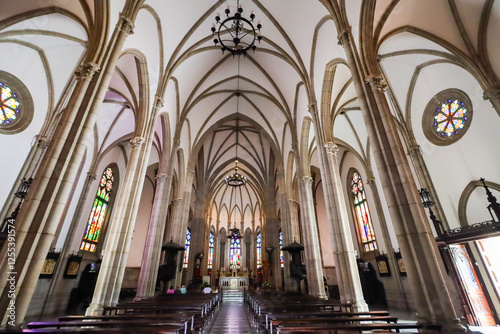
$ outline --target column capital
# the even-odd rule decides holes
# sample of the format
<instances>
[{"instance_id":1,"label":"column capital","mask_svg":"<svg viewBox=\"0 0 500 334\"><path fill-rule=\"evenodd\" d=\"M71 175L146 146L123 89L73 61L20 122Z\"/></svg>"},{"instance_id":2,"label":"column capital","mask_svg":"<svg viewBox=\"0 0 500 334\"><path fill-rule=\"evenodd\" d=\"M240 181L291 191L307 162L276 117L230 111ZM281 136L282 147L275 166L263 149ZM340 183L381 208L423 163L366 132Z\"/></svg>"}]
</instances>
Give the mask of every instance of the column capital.
<instances>
[{"instance_id":1,"label":"column capital","mask_svg":"<svg viewBox=\"0 0 500 334\"><path fill-rule=\"evenodd\" d=\"M365 82L367 82L371 87L374 92L374 90L385 91L387 88L387 84L382 76L371 74L365 78Z\"/></svg>"},{"instance_id":2,"label":"column capital","mask_svg":"<svg viewBox=\"0 0 500 334\"><path fill-rule=\"evenodd\" d=\"M130 145L132 149L133 150L141 147L145 142L145 138L141 137L135 137L129 141Z\"/></svg>"},{"instance_id":3,"label":"column capital","mask_svg":"<svg viewBox=\"0 0 500 334\"><path fill-rule=\"evenodd\" d=\"M296 143L292 143L291 145L291 149L295 152L298 153L298 145Z\"/></svg>"},{"instance_id":4,"label":"column capital","mask_svg":"<svg viewBox=\"0 0 500 334\"><path fill-rule=\"evenodd\" d=\"M499 100L500 98L500 87L498 86L493 86L484 90L483 95L483 99L492 101L493 100Z\"/></svg>"},{"instance_id":5,"label":"column capital","mask_svg":"<svg viewBox=\"0 0 500 334\"><path fill-rule=\"evenodd\" d=\"M164 106L164 102L163 98L162 98L158 96L156 96L154 101L154 105L156 109L160 109Z\"/></svg>"},{"instance_id":6,"label":"column capital","mask_svg":"<svg viewBox=\"0 0 500 334\"><path fill-rule=\"evenodd\" d=\"M344 46L344 45L350 41L350 31L351 31L350 27L339 32L339 33L337 37L338 41L338 45Z\"/></svg>"},{"instance_id":7,"label":"column capital","mask_svg":"<svg viewBox=\"0 0 500 334\"><path fill-rule=\"evenodd\" d=\"M324 146L328 154L332 154L336 156L339 151L339 149L337 145L332 142L327 142L322 146Z\"/></svg>"},{"instance_id":8,"label":"column capital","mask_svg":"<svg viewBox=\"0 0 500 334\"><path fill-rule=\"evenodd\" d=\"M167 178L167 174L159 174L155 176L155 180L158 182L164 182Z\"/></svg>"},{"instance_id":9,"label":"column capital","mask_svg":"<svg viewBox=\"0 0 500 334\"><path fill-rule=\"evenodd\" d=\"M37 148L42 150L46 149L48 145L48 141L46 137L37 135L36 137L35 135L35 139L37 142Z\"/></svg>"},{"instance_id":10,"label":"column capital","mask_svg":"<svg viewBox=\"0 0 500 334\"><path fill-rule=\"evenodd\" d=\"M173 144L173 148L176 149L180 147L180 141L181 140L178 139L174 140Z\"/></svg>"},{"instance_id":11,"label":"column capital","mask_svg":"<svg viewBox=\"0 0 500 334\"><path fill-rule=\"evenodd\" d=\"M312 104L309 104L308 108L309 114L310 112L313 116L317 115L317 108L316 103L311 103Z\"/></svg>"},{"instance_id":12,"label":"column capital","mask_svg":"<svg viewBox=\"0 0 500 334\"><path fill-rule=\"evenodd\" d=\"M417 157L422 155L421 148L419 145L414 145L408 149L408 153L407 153L412 159L417 158Z\"/></svg>"},{"instance_id":13,"label":"column capital","mask_svg":"<svg viewBox=\"0 0 500 334\"><path fill-rule=\"evenodd\" d=\"M98 65L92 62L87 62L87 63L79 65L76 71L75 72L77 79L85 79L92 80L94 74L98 72L99 72L100 68Z\"/></svg>"},{"instance_id":14,"label":"column capital","mask_svg":"<svg viewBox=\"0 0 500 334\"><path fill-rule=\"evenodd\" d=\"M306 183L310 185L312 185L313 179L312 177L308 176L302 176L301 179Z\"/></svg>"},{"instance_id":15,"label":"column capital","mask_svg":"<svg viewBox=\"0 0 500 334\"><path fill-rule=\"evenodd\" d=\"M287 199L287 202L290 204L296 206L294 205L298 205L298 201L294 199Z\"/></svg>"},{"instance_id":16,"label":"column capital","mask_svg":"<svg viewBox=\"0 0 500 334\"><path fill-rule=\"evenodd\" d=\"M370 188L374 188L373 187L375 184L375 178L371 177L372 178L368 178L366 182Z\"/></svg>"},{"instance_id":17,"label":"column capital","mask_svg":"<svg viewBox=\"0 0 500 334\"><path fill-rule=\"evenodd\" d=\"M96 174L92 172L88 172L87 175L87 180L91 182L96 180Z\"/></svg>"},{"instance_id":18,"label":"column capital","mask_svg":"<svg viewBox=\"0 0 500 334\"><path fill-rule=\"evenodd\" d=\"M133 28L134 30L134 24L132 20L124 15L120 13L120 16L118 21L117 26L120 30L128 34L128 35L132 35L134 33Z\"/></svg>"}]
</instances>

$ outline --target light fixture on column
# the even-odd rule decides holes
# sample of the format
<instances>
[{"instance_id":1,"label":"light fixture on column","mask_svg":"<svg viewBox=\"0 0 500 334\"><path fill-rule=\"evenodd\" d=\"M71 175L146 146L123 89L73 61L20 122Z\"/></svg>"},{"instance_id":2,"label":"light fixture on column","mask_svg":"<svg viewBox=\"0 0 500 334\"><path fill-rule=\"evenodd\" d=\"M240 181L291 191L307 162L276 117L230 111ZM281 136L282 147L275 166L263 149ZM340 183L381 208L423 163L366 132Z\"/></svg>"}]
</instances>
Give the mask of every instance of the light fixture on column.
<instances>
[{"instance_id":1,"label":"light fixture on column","mask_svg":"<svg viewBox=\"0 0 500 334\"><path fill-rule=\"evenodd\" d=\"M237 10L232 16L228 5L225 10L226 18L221 21L221 18L218 13L215 18L216 22L211 28L212 34L217 34L214 40L215 46L220 43L222 52L227 51L231 52L232 55L246 55L247 50L252 49L254 52L256 48L255 41L261 41L262 37L260 34L261 24L259 23L254 27L253 22L255 15L252 11L250 15L250 19L247 19L242 16L243 9L237 0Z\"/></svg>"},{"instance_id":2,"label":"light fixture on column","mask_svg":"<svg viewBox=\"0 0 500 334\"><path fill-rule=\"evenodd\" d=\"M424 208L428 208L430 217L434 225L436 232L440 238L444 233L442 225L442 224L437 218L434 214L431 208L436 203L432 201L432 198L430 193L427 189L423 188L422 188L419 192Z\"/></svg>"}]
</instances>

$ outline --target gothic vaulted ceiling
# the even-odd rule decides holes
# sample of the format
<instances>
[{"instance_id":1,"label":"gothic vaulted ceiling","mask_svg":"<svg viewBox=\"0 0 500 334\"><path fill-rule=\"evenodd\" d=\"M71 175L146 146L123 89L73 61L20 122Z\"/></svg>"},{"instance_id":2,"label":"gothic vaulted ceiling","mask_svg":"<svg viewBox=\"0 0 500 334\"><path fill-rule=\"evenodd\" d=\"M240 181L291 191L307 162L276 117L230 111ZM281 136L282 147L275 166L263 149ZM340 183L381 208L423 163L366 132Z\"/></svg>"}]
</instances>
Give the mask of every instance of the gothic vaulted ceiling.
<instances>
[{"instance_id":1,"label":"gothic vaulted ceiling","mask_svg":"<svg viewBox=\"0 0 500 334\"><path fill-rule=\"evenodd\" d=\"M259 222L262 205L269 193L270 179L283 170L291 180L297 168L289 157L294 143L305 157L310 153L312 165L318 165L312 126L304 128L304 120L310 117L308 105L316 101L322 114L328 115L332 123L327 126L344 149L350 149L369 164L369 145L343 48L337 42L336 20L348 19L358 46L366 42L361 31L368 26L374 37L371 47L377 50L386 73L392 76L395 98L403 107L409 96L411 74L425 54L425 61L444 59L451 53L440 40L445 41L466 54L469 48L463 41L463 35L455 22L458 17L469 31L471 44L492 44L488 31L498 31L498 20L486 24L487 30L473 30L499 6L490 6L491 1L382 0L374 1L348 0L239 0L245 17L255 12L255 21L262 24L262 39L255 52L243 57L234 57L213 44L211 29L217 14L224 16L224 9L236 10L237 0L146 0L137 16L133 34L127 38L102 107L96 128L92 155L104 154L110 147L121 145L133 136L136 118L151 111L156 96L163 97L162 122L158 122L151 164L169 155L175 142L179 143L182 157L175 160L177 176L184 167L196 170L197 189L206 189L205 198L211 205L212 218L224 222L241 220L235 216L228 218L230 203L239 202L237 211L248 220ZM14 74L25 81L35 100L37 119L26 132L27 139L49 127L43 121L48 114L56 112L67 83L92 40L104 32L109 40L125 0L95 1L90 0L70 1L51 0L37 1L2 0L0 15L0 42L12 46L8 63L2 60L2 69L18 65ZM221 183L222 178L233 171L237 152L240 170L250 179L247 185L234 194ZM20 47L32 50L31 58L16 59L15 53ZM488 55L493 67L499 68L498 56L490 46ZM328 85L324 83L326 70L334 73ZM146 63L147 73L137 71L140 62ZM448 75L452 70L441 66L441 74ZM140 95L142 85L147 85L147 96ZM329 97L325 100L323 90L332 91ZM333 8L342 15L333 17ZM427 34L415 34L416 28ZM34 69L22 65L31 62ZM447 22L441 25L430 22Z\"/></svg>"}]
</instances>

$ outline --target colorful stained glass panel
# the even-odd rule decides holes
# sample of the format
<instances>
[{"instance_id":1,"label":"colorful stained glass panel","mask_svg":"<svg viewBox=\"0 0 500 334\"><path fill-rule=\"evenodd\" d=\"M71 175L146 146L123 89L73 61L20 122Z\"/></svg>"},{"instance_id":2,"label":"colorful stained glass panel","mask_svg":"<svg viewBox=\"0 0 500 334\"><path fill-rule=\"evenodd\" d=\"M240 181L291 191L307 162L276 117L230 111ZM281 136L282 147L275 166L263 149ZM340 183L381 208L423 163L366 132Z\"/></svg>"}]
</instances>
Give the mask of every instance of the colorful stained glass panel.
<instances>
[{"instance_id":1,"label":"colorful stained glass panel","mask_svg":"<svg viewBox=\"0 0 500 334\"><path fill-rule=\"evenodd\" d=\"M17 115L20 111L19 106L20 108L20 103L16 95L9 86L5 85L4 83L0 82L0 125L6 124L10 124L17 119Z\"/></svg>"},{"instance_id":2,"label":"colorful stained glass panel","mask_svg":"<svg viewBox=\"0 0 500 334\"><path fill-rule=\"evenodd\" d=\"M282 250L283 244L283 235L281 229L279 232L279 239L280 255L280 259L281 267L284 268L284 255Z\"/></svg>"},{"instance_id":3,"label":"colorful stained glass panel","mask_svg":"<svg viewBox=\"0 0 500 334\"><path fill-rule=\"evenodd\" d=\"M230 244L230 268L233 269L238 269L240 268L241 254L241 240L238 238L232 238Z\"/></svg>"},{"instance_id":4,"label":"colorful stained glass panel","mask_svg":"<svg viewBox=\"0 0 500 334\"><path fill-rule=\"evenodd\" d=\"M440 107L436 111L434 115L434 126L438 134L442 136L450 137L455 134L456 134L462 129L463 129L468 118L467 109L464 102L457 100L451 100L451 99L446 102L442 103Z\"/></svg>"},{"instance_id":5,"label":"colorful stained glass panel","mask_svg":"<svg viewBox=\"0 0 500 334\"><path fill-rule=\"evenodd\" d=\"M208 269L212 269L213 265L214 248L214 244L215 240L214 235L211 231L210 234L209 239L208 258Z\"/></svg>"},{"instance_id":6,"label":"colorful stained glass panel","mask_svg":"<svg viewBox=\"0 0 500 334\"><path fill-rule=\"evenodd\" d=\"M366 195L360 175L356 171L352 177L351 186L354 208L357 224L357 228L360 240L362 245L362 249L366 252L377 250L378 248L372 223L366 199Z\"/></svg>"},{"instance_id":7,"label":"colorful stained glass panel","mask_svg":"<svg viewBox=\"0 0 500 334\"><path fill-rule=\"evenodd\" d=\"M262 243L261 245L262 239L261 240L261 235L260 231L257 235L256 240L256 244L257 262L257 268L261 268L262 266L262 252L261 254L262 248Z\"/></svg>"},{"instance_id":8,"label":"colorful stained glass panel","mask_svg":"<svg viewBox=\"0 0 500 334\"><path fill-rule=\"evenodd\" d=\"M191 233L189 229L187 229L185 244L185 250L184 255L183 268L187 268L188 267L189 259L190 248L191 238Z\"/></svg>"},{"instance_id":9,"label":"colorful stained glass panel","mask_svg":"<svg viewBox=\"0 0 500 334\"><path fill-rule=\"evenodd\" d=\"M113 173L111 168L107 168L104 172L102 176L88 221L85 232L80 249L86 251L95 252L98 241L106 218L109 198L111 192L113 181Z\"/></svg>"}]
</instances>

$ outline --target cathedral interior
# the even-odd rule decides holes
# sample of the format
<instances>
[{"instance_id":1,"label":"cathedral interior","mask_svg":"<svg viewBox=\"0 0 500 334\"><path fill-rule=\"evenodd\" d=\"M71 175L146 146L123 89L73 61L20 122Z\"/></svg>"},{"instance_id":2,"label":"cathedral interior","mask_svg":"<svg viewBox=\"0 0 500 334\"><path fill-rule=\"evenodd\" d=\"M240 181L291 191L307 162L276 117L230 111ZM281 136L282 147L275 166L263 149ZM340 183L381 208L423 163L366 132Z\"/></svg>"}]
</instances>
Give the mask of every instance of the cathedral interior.
<instances>
[{"instance_id":1,"label":"cathedral interior","mask_svg":"<svg viewBox=\"0 0 500 334\"><path fill-rule=\"evenodd\" d=\"M170 286L198 290L208 285L214 292L227 287L288 292L347 303L355 310L396 309L416 313L423 322L491 327L500 323L500 119L500 1L491 0L279 0L1 0L0 5L0 45L3 50L0 65L0 168L5 179L0 184L0 264L0 310L3 328L7 326L15 303L15 326L61 314L94 314L127 298L139 300L163 294Z\"/></svg>"}]
</instances>

